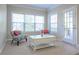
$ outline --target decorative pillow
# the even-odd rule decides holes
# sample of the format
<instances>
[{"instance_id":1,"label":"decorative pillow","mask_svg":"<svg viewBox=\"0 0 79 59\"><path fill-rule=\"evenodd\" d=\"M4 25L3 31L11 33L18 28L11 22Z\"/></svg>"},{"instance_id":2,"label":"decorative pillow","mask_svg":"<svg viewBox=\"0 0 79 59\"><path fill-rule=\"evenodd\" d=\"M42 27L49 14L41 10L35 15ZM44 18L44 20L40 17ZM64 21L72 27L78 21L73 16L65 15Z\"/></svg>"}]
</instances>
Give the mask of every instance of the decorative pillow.
<instances>
[{"instance_id":1,"label":"decorative pillow","mask_svg":"<svg viewBox=\"0 0 79 59\"><path fill-rule=\"evenodd\" d=\"M41 31L42 33L47 34L48 34L48 29L45 29Z\"/></svg>"},{"instance_id":2,"label":"decorative pillow","mask_svg":"<svg viewBox=\"0 0 79 59\"><path fill-rule=\"evenodd\" d=\"M48 29L45 29L44 32L44 34L48 34Z\"/></svg>"},{"instance_id":3,"label":"decorative pillow","mask_svg":"<svg viewBox=\"0 0 79 59\"><path fill-rule=\"evenodd\" d=\"M17 36L21 33L18 31L14 31L14 35Z\"/></svg>"}]
</instances>

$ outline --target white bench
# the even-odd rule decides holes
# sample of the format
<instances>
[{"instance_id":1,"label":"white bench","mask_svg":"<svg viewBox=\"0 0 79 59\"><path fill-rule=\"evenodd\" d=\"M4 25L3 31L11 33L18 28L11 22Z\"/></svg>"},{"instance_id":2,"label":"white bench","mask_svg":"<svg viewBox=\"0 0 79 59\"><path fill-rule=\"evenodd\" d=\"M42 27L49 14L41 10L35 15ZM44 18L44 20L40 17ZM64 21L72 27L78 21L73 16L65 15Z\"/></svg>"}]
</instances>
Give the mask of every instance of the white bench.
<instances>
[{"instance_id":1,"label":"white bench","mask_svg":"<svg viewBox=\"0 0 79 59\"><path fill-rule=\"evenodd\" d=\"M29 45L33 48L34 52L37 48L38 49L47 47L54 46L53 41L56 40L56 36L52 35L42 35L44 36L38 35L33 35L35 36L30 36L29 38L29 42L30 44Z\"/></svg>"}]
</instances>

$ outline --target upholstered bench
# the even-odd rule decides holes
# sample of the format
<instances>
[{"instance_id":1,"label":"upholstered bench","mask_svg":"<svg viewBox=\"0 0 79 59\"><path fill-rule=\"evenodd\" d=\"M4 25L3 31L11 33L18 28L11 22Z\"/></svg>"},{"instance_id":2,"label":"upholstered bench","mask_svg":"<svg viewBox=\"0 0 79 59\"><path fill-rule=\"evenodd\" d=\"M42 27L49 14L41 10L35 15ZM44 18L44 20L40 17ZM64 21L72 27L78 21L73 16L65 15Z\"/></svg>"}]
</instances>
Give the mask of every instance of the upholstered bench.
<instances>
[{"instance_id":1,"label":"upholstered bench","mask_svg":"<svg viewBox=\"0 0 79 59\"><path fill-rule=\"evenodd\" d=\"M36 49L44 48L47 47L54 46L54 45L53 41L56 40L56 36L52 35L43 35L45 36L37 35L33 35L35 36L30 36L29 39L29 46L31 46L35 52Z\"/></svg>"}]
</instances>

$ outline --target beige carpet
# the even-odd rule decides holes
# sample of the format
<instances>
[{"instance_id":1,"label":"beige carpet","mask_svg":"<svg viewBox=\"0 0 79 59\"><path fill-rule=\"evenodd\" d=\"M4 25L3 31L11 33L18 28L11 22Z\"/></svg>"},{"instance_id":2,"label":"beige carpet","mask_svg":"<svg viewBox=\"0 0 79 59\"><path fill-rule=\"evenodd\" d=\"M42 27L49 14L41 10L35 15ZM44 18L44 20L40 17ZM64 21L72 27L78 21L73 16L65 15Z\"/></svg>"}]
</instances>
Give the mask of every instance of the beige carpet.
<instances>
[{"instance_id":1,"label":"beige carpet","mask_svg":"<svg viewBox=\"0 0 79 59\"><path fill-rule=\"evenodd\" d=\"M11 45L11 42L7 42L7 43L4 49L3 48L3 53L2 51L1 55L72 55L78 53L78 49L77 49L73 46L63 42L58 41L56 42L55 43L56 46L54 47L45 48L34 51L33 51L31 47L30 48L26 42L23 42L19 45L21 46Z\"/></svg>"}]
</instances>

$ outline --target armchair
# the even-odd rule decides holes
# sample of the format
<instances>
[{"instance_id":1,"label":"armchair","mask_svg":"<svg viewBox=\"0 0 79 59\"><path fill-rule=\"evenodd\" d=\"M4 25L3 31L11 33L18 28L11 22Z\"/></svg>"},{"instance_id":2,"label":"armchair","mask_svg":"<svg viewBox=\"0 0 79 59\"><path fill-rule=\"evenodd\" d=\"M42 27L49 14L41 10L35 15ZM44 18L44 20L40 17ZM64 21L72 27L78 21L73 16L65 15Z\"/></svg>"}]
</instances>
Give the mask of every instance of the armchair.
<instances>
[{"instance_id":1,"label":"armchair","mask_svg":"<svg viewBox=\"0 0 79 59\"><path fill-rule=\"evenodd\" d=\"M12 45L15 40L17 42L17 46L19 46L19 42L24 39L25 39L27 43L27 38L25 34L20 31L11 31L12 41L11 43Z\"/></svg>"}]
</instances>

